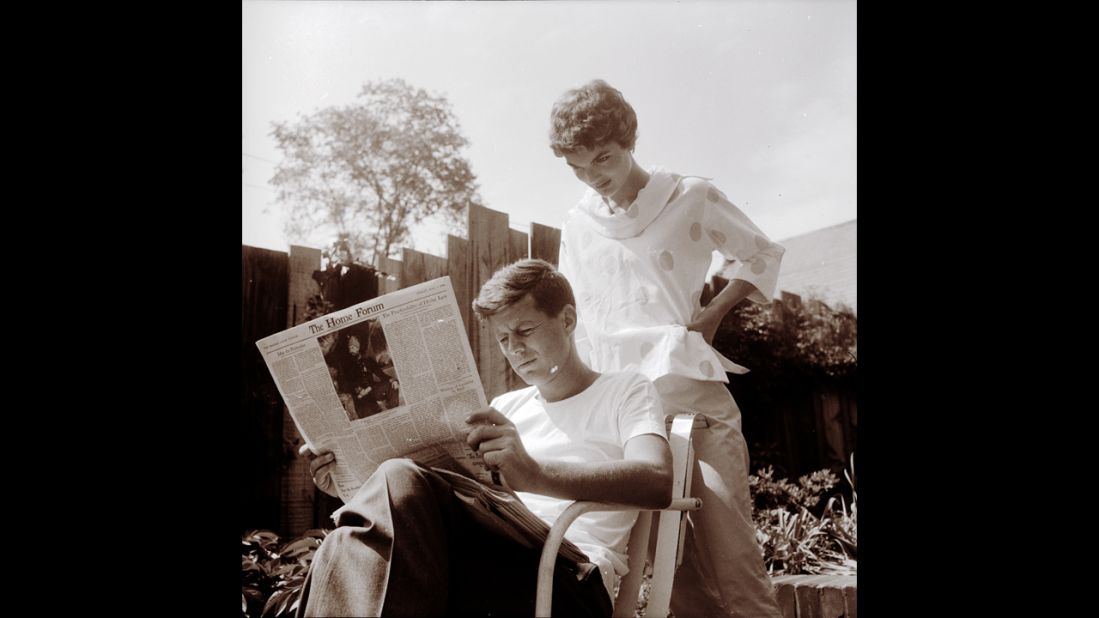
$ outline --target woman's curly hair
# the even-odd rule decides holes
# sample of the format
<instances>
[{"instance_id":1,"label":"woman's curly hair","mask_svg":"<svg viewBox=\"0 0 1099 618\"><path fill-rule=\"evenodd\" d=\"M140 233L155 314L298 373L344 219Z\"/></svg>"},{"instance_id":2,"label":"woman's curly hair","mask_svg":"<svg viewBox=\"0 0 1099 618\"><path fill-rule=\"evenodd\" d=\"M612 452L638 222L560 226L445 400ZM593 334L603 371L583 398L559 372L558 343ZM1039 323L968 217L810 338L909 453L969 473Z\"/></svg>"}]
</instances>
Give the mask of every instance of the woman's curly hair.
<instances>
[{"instance_id":1,"label":"woman's curly hair","mask_svg":"<svg viewBox=\"0 0 1099 618\"><path fill-rule=\"evenodd\" d=\"M635 111L619 91L603 80L596 79L578 88L567 91L554 105L551 114L550 144L555 156L561 156L578 151L582 148L591 149L613 141L628 150L633 150L637 136L637 120Z\"/></svg>"}]
</instances>

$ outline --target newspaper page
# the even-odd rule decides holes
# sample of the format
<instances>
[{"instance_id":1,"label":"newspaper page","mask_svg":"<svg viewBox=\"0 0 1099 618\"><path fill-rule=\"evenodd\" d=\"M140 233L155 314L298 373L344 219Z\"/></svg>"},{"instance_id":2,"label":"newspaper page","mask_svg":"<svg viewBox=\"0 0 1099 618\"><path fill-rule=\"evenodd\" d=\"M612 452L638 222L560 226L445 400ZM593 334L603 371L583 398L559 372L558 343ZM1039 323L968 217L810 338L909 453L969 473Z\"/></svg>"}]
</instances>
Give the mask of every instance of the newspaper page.
<instances>
[{"instance_id":1,"label":"newspaper page","mask_svg":"<svg viewBox=\"0 0 1099 618\"><path fill-rule=\"evenodd\" d=\"M332 477L339 497L347 503L380 463L390 458L408 457L426 466L447 469L491 485L492 478L482 459L464 441L469 429L463 420L476 409L488 407L449 277L438 278L354 305L257 341L257 345L301 435L315 451L329 449L337 456Z\"/></svg>"}]
</instances>

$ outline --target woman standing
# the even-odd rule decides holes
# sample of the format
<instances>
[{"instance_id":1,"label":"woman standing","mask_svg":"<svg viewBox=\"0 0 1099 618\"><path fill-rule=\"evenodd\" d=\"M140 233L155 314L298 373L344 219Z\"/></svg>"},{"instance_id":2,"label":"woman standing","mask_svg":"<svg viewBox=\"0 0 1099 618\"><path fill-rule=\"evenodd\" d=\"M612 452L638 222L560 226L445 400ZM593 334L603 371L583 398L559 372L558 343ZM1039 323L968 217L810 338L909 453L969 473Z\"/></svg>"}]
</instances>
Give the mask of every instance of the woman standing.
<instances>
[{"instance_id":1,"label":"woman standing","mask_svg":"<svg viewBox=\"0 0 1099 618\"><path fill-rule=\"evenodd\" d=\"M725 372L747 372L711 347L714 334L727 312L744 299L759 303L771 302L784 249L770 240L708 180L674 173L658 167L642 168L632 156L637 135L636 113L619 91L599 79L567 92L555 103L551 116L551 148L589 189L568 215L562 231L561 269L575 289L579 319L576 344L591 368L602 373L634 369L652 379L661 395L667 415L690 410L706 416L708 427L695 430L693 440L697 461L691 493L703 499L703 509L690 513L684 561L673 586L672 611L680 616L780 616L755 533L748 483L748 454L739 409L727 389ZM699 302L714 249L724 255L729 283L705 308Z\"/></svg>"}]
</instances>

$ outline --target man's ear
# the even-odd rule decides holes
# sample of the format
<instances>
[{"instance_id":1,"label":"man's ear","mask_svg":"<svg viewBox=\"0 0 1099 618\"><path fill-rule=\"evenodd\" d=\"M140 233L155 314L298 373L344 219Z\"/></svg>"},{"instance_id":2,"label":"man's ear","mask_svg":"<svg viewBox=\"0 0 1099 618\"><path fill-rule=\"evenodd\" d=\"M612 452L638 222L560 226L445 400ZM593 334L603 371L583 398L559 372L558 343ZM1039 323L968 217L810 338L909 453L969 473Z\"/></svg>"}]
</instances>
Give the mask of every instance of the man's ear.
<instances>
[{"instance_id":1,"label":"man's ear","mask_svg":"<svg viewBox=\"0 0 1099 618\"><path fill-rule=\"evenodd\" d=\"M566 332L570 337L575 332L577 323L577 313L575 307L570 304L566 304L561 311L561 319L565 327Z\"/></svg>"}]
</instances>

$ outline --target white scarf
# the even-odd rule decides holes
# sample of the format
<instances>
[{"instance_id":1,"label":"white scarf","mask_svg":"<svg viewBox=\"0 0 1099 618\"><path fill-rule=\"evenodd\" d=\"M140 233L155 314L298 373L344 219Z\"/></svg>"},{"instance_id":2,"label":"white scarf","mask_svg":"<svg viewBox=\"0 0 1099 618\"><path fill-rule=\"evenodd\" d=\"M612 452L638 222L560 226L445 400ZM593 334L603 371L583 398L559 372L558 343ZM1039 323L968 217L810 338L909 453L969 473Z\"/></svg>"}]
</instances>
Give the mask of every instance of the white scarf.
<instances>
[{"instance_id":1,"label":"white scarf","mask_svg":"<svg viewBox=\"0 0 1099 618\"><path fill-rule=\"evenodd\" d=\"M637 236L663 212L682 177L655 165L650 170L650 178L629 208L624 211L612 209L608 202L593 189L589 189L578 205L578 209L588 217L593 227L603 236L620 240Z\"/></svg>"}]
</instances>

